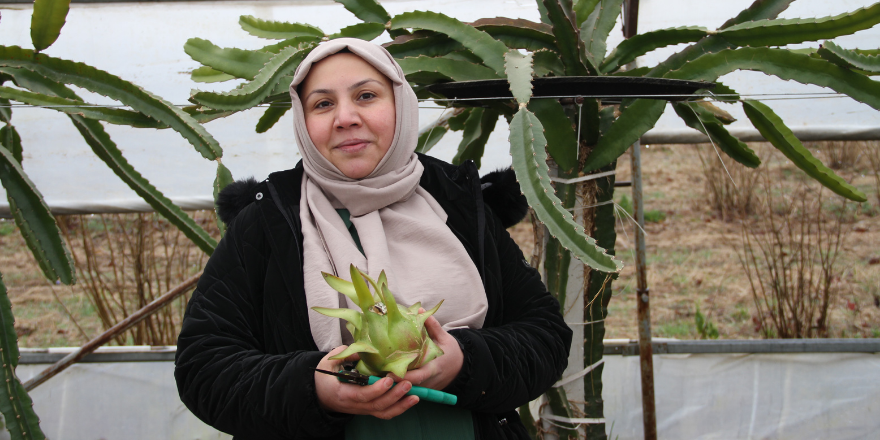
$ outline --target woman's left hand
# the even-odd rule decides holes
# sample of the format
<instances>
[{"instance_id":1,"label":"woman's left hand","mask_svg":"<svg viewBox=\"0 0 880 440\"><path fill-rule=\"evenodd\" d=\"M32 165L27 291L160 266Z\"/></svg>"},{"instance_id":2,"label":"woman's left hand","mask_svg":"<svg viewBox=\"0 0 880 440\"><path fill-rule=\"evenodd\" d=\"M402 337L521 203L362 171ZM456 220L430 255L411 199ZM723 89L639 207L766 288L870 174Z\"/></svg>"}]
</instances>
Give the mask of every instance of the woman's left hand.
<instances>
[{"instance_id":1,"label":"woman's left hand","mask_svg":"<svg viewBox=\"0 0 880 440\"><path fill-rule=\"evenodd\" d=\"M428 334L439 347L443 350L444 354L416 369L408 371L403 379L409 381L414 385L439 390L446 388L456 377L462 368L464 356L457 340L442 328L439 322L433 316L426 319L425 326Z\"/></svg>"}]
</instances>

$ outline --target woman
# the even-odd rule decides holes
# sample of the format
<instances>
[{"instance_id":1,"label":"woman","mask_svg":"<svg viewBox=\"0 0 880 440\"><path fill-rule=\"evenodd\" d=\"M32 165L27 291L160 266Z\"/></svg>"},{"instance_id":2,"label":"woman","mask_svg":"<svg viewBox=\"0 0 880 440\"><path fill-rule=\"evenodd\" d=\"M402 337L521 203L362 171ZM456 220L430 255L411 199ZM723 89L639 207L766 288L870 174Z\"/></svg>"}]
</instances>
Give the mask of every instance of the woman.
<instances>
[{"instance_id":1,"label":"woman","mask_svg":"<svg viewBox=\"0 0 880 440\"><path fill-rule=\"evenodd\" d=\"M366 429L385 429L380 419L402 420L428 405L404 394L413 384L443 390L459 397L457 407L425 410L417 418L444 411L441 421L466 425L469 437L484 439L527 438L515 409L540 395L559 378L566 365L571 335L559 312L559 304L549 294L489 206L483 202L482 184L472 161L458 167L416 153L418 103L399 66L383 48L357 39L336 39L315 48L298 67L290 88L296 135L303 160L294 169L271 174L266 181L230 184L218 203L229 228L209 261L190 301L178 343L175 372L181 399L195 415L218 429L241 438L268 439L355 438ZM425 326L445 354L409 373L393 388L391 377L362 388L313 371L313 367L337 371L343 361L329 359L352 341L339 320L316 314L310 307L356 307L326 285L319 272L345 274L352 263L374 276L384 269L399 303L410 305L418 301L431 306L445 299L440 311ZM425 418L414 426L428 426Z\"/></svg>"}]
</instances>

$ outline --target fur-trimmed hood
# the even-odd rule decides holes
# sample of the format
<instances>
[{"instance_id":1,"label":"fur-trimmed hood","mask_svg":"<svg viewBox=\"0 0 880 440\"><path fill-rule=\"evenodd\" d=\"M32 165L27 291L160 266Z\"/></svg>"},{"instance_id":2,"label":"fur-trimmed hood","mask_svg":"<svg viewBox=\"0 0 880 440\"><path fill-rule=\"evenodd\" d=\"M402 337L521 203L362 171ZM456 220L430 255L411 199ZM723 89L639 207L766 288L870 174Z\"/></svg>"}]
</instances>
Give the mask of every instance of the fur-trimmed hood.
<instances>
[{"instance_id":1,"label":"fur-trimmed hood","mask_svg":"<svg viewBox=\"0 0 880 440\"><path fill-rule=\"evenodd\" d=\"M505 228L509 228L522 220L528 212L529 206L512 169L507 168L493 171L480 178L483 196L483 200L500 219ZM261 183L252 177L230 183L219 194L216 202L218 215L223 222L228 224L237 216L240 211L254 201L255 188Z\"/></svg>"}]
</instances>

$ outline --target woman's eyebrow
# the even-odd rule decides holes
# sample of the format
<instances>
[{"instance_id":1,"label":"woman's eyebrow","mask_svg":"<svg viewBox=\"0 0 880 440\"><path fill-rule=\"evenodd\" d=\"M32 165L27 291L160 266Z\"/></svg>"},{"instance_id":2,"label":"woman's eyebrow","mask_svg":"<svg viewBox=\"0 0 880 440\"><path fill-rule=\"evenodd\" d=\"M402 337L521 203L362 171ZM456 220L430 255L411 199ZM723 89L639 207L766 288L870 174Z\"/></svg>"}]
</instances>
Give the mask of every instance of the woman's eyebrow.
<instances>
[{"instance_id":1,"label":"woman's eyebrow","mask_svg":"<svg viewBox=\"0 0 880 440\"><path fill-rule=\"evenodd\" d=\"M350 86L348 89L351 90L355 89L367 83L371 82L375 82L381 84L377 79L367 78L356 83ZM312 95L317 93L322 94L329 94L333 92L329 89L315 89L308 94L303 100L304 101L308 99Z\"/></svg>"}]
</instances>

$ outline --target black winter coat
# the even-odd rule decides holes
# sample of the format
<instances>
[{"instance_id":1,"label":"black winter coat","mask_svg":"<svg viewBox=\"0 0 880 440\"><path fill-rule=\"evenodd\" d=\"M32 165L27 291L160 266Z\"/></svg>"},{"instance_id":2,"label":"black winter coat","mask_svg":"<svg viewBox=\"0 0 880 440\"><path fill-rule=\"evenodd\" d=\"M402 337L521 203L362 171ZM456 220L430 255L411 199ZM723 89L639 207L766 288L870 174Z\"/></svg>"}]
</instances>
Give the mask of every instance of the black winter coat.
<instances>
[{"instance_id":1,"label":"black winter coat","mask_svg":"<svg viewBox=\"0 0 880 440\"><path fill-rule=\"evenodd\" d=\"M318 404L312 370L326 353L319 351L310 333L302 271L302 240L299 211L302 165L294 169L271 174L267 180L228 187L224 217L229 220L227 232L212 255L189 302L178 341L175 375L181 400L202 421L239 439L342 439L350 415L323 411ZM489 303L483 329L458 329L450 332L463 347L464 363L460 374L445 391L458 396L458 405L472 411L478 440L529 438L514 409L538 397L559 378L566 366L572 333L563 320L558 302L547 292L537 271L530 267L500 220L482 200L485 192L499 192L497 184L481 192L481 182L472 161L458 167L421 155L425 170L419 184L431 193L448 214L447 224L466 249L482 277ZM502 190L492 197L496 207L507 204ZM514 214L507 219L516 222L522 215ZM515 197L521 196L515 180Z\"/></svg>"}]
</instances>

